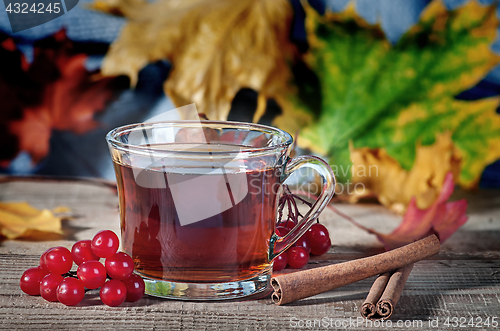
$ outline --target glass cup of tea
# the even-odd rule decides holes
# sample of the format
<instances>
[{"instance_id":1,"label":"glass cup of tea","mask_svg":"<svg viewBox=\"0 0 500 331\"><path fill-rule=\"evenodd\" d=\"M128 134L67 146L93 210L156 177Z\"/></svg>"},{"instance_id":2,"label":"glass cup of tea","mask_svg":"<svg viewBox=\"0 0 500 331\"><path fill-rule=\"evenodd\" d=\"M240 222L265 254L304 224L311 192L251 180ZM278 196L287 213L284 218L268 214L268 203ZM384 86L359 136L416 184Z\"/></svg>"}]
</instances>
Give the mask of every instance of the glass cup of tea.
<instances>
[{"instance_id":1,"label":"glass cup of tea","mask_svg":"<svg viewBox=\"0 0 500 331\"><path fill-rule=\"evenodd\" d=\"M121 227L122 249L134 259L136 273L144 278L147 293L154 296L190 300L206 300L229 299L252 295L264 291L269 286L274 259L303 235L314 222L333 196L335 187L335 178L329 165L318 157L310 156L289 157L292 141L290 134L276 128L256 124L212 121L171 121L128 125L111 130L106 137L114 164L117 180ZM284 237L278 236L275 231L279 198L283 190L283 182L298 169L304 167L315 169L321 179L321 193L303 219Z\"/></svg>"}]
</instances>

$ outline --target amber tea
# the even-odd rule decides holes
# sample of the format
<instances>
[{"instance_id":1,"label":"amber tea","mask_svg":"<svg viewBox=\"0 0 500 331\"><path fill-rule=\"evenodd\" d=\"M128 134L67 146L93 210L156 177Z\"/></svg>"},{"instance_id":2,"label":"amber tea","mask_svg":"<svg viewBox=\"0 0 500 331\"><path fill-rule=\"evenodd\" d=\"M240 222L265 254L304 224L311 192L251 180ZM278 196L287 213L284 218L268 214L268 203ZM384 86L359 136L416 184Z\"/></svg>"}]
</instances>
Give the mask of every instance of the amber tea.
<instances>
[{"instance_id":1,"label":"amber tea","mask_svg":"<svg viewBox=\"0 0 500 331\"><path fill-rule=\"evenodd\" d=\"M228 209L192 224L181 225L177 210L200 208L195 197L199 198L206 194L218 194L206 187L187 186L193 199L186 198L182 201L174 201L168 182L188 182L198 174L180 173L169 173L167 169L145 169L140 172L141 180L139 185L132 167L115 164L115 170L117 175L121 209L122 247L135 261L136 271L145 276L158 279L167 279L180 282L223 282L250 278L270 266L268 255L269 243L274 227L279 179L279 171L272 169L233 173L222 172L203 175L219 177L220 181L245 185L247 188L235 188L248 191L245 197ZM230 197L235 187L227 186L214 188L227 190ZM154 189L152 183L165 182L165 187Z\"/></svg>"}]
</instances>

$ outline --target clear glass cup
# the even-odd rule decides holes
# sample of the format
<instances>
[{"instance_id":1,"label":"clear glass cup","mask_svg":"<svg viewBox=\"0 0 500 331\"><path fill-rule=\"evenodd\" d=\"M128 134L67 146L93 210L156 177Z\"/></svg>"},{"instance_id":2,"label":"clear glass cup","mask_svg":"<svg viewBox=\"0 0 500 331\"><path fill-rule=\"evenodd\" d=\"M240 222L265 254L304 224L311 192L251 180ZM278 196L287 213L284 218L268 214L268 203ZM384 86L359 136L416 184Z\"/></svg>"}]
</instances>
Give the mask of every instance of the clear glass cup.
<instances>
[{"instance_id":1,"label":"clear glass cup","mask_svg":"<svg viewBox=\"0 0 500 331\"><path fill-rule=\"evenodd\" d=\"M335 178L329 165L318 157L310 156L289 157L292 138L288 133L275 128L257 124L209 121L173 121L130 125L113 129L106 137L116 172L120 211L122 250L133 258L137 273L142 276L146 284L146 294L162 297L193 300L230 299L252 295L268 288L274 259L305 233L332 198L335 187ZM301 221L284 238L275 234L278 203L283 183L294 171L307 166L317 171L322 181L321 194Z\"/></svg>"}]
</instances>

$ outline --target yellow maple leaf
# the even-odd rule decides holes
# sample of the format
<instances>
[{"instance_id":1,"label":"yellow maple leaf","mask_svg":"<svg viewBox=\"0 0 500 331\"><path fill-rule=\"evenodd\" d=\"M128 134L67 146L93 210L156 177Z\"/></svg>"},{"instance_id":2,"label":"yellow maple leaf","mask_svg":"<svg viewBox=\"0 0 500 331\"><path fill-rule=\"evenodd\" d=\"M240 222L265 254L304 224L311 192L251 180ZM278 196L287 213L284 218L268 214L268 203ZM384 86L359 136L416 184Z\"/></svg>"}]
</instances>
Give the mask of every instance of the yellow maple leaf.
<instances>
[{"instance_id":1,"label":"yellow maple leaf","mask_svg":"<svg viewBox=\"0 0 500 331\"><path fill-rule=\"evenodd\" d=\"M430 207L439 195L446 175L451 172L456 177L460 172L460 154L453 144L450 132L437 135L435 144L428 146L417 146L415 163L410 171L404 170L397 161L387 154L384 149L370 149L365 147L356 149L351 147L351 156L353 163L353 169L352 178L355 186L359 186L356 190L352 190L353 194L350 198L355 199L372 194L376 195L381 203L399 213L403 213L413 196L416 200L416 206L423 210Z\"/></svg>"},{"instance_id":2,"label":"yellow maple leaf","mask_svg":"<svg viewBox=\"0 0 500 331\"><path fill-rule=\"evenodd\" d=\"M33 207L26 202L0 202L0 234L9 239L13 239L21 237L28 237L32 236L38 232L45 232L62 234L61 217L56 217L51 211L46 209L40 210ZM55 209L59 212L63 210L66 212L70 209L64 207L59 207Z\"/></svg>"},{"instance_id":3,"label":"yellow maple leaf","mask_svg":"<svg viewBox=\"0 0 500 331\"><path fill-rule=\"evenodd\" d=\"M119 37L111 46L102 66L102 74L111 76L124 74L130 77L133 86L137 81L138 72L149 63L166 59L173 65L170 75L164 86L166 92L177 107L195 102L198 110L212 120L226 120L234 97L241 88L250 88L259 92L261 98L275 98L287 93L289 80L291 76L287 61L294 54L294 48L289 39L289 28L293 13L289 0L218 0L186 0L182 1L162 0L151 3L134 0L99 0L92 5L94 9L126 16L127 22Z\"/></svg>"}]
</instances>

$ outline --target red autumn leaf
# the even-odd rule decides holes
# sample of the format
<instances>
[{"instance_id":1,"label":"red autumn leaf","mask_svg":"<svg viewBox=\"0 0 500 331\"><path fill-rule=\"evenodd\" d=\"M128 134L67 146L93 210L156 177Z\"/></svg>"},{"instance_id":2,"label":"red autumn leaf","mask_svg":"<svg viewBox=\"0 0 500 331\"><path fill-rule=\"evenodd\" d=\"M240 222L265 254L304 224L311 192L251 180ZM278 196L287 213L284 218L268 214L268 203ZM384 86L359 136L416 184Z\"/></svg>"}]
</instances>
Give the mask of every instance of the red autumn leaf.
<instances>
[{"instance_id":1,"label":"red autumn leaf","mask_svg":"<svg viewBox=\"0 0 500 331\"><path fill-rule=\"evenodd\" d=\"M94 119L95 114L103 109L107 103L113 99L127 84L123 78L101 78L97 73L89 72L85 69L86 54L75 49L75 44L67 38L63 30L50 37L35 43L33 61L29 65L11 39L5 35L0 35L0 94L3 109L0 116L0 136L2 151L0 160L4 166L22 150L28 152L36 163L49 153L49 143L52 130L69 130L80 134L95 128L98 124Z\"/></svg>"},{"instance_id":2,"label":"red autumn leaf","mask_svg":"<svg viewBox=\"0 0 500 331\"><path fill-rule=\"evenodd\" d=\"M393 249L423 238L428 235L434 233L438 236L442 243L447 239L467 221L468 217L466 216L467 202L465 199L454 202L447 202L454 190L453 173L448 173L445 178L443 187L437 200L427 209L418 209L415 198L411 200L402 222L392 233L388 235L376 233L379 240L384 243L386 249Z\"/></svg>"},{"instance_id":3,"label":"red autumn leaf","mask_svg":"<svg viewBox=\"0 0 500 331\"><path fill-rule=\"evenodd\" d=\"M448 173L445 178L443 186L438 198L428 209L419 209L416 204L416 199L412 198L402 221L398 227L390 234L384 234L372 229L366 227L360 224L331 205L327 207L359 228L371 234L376 235L379 240L384 244L387 250L393 249L407 244L423 238L431 234L436 234L442 243L446 240L464 224L465 224L468 218L466 214L467 202L465 199L453 202L447 202L454 190L453 173ZM304 192L299 193L304 195ZM309 197L312 196L305 194Z\"/></svg>"}]
</instances>

